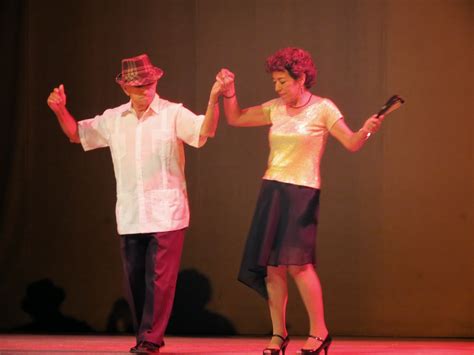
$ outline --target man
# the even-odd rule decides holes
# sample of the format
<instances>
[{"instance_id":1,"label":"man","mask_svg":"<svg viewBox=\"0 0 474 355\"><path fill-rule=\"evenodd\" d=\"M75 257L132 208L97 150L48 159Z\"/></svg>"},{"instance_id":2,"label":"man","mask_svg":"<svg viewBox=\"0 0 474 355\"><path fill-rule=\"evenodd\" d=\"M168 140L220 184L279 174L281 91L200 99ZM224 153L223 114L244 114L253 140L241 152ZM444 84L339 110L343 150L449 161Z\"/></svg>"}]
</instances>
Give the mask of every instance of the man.
<instances>
[{"instance_id":1,"label":"man","mask_svg":"<svg viewBox=\"0 0 474 355\"><path fill-rule=\"evenodd\" d=\"M163 338L172 308L185 231L189 223L189 212L184 171L184 153L183 142L195 147L203 147L207 138L215 135L219 113L217 104L220 93L220 84L215 82L211 90L208 107L205 115L196 115L179 104L172 103L159 97L156 92L157 81L163 76L163 71L153 65L147 54L122 60L122 70L115 80L131 100L126 104L107 110L101 115L77 122L66 108L66 96L63 84L53 90L46 101L55 114L63 131L72 142L81 143L85 151L108 146L111 150L117 187L116 217L121 246L127 298L132 311L136 332L137 344L129 350L135 353L157 353L164 344Z\"/></svg>"}]
</instances>

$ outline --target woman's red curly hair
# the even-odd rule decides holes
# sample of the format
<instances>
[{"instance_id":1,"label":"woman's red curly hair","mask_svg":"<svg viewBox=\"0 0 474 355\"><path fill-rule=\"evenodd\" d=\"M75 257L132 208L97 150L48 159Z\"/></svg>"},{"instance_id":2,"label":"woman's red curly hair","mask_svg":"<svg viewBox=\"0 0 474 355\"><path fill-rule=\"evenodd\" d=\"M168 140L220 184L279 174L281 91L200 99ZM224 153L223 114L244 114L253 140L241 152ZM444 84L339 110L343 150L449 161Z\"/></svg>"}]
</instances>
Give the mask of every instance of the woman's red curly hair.
<instances>
[{"instance_id":1,"label":"woman's red curly hair","mask_svg":"<svg viewBox=\"0 0 474 355\"><path fill-rule=\"evenodd\" d=\"M317 70L312 59L310 54L306 51L300 48L294 47L287 47L279 50L267 58L265 64L266 71L270 73L277 71L288 71L289 75L295 80L299 78L302 74L306 75L304 86L308 89L313 86L316 80Z\"/></svg>"}]
</instances>

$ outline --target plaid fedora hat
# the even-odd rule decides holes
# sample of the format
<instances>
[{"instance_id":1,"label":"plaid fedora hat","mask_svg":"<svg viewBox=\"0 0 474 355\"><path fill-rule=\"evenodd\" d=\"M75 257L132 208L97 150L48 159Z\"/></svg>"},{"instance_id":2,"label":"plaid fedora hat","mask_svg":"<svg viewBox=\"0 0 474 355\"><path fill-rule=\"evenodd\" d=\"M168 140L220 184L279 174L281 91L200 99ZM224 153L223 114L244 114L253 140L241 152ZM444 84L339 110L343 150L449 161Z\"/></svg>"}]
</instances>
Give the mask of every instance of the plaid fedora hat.
<instances>
[{"instance_id":1,"label":"plaid fedora hat","mask_svg":"<svg viewBox=\"0 0 474 355\"><path fill-rule=\"evenodd\" d=\"M121 85L137 86L146 85L154 82L161 78L163 74L163 70L157 67L153 66L147 54L143 54L135 57L127 58L122 60L122 71L118 74L116 78L116 82Z\"/></svg>"}]
</instances>

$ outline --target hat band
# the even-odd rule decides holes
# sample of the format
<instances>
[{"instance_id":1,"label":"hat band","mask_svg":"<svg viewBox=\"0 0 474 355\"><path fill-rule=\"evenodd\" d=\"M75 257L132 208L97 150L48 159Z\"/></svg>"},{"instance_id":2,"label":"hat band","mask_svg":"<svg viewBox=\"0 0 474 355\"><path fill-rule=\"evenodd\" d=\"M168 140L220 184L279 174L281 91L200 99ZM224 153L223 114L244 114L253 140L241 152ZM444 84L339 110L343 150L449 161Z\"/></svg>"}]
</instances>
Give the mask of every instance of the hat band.
<instances>
[{"instance_id":1,"label":"hat band","mask_svg":"<svg viewBox=\"0 0 474 355\"><path fill-rule=\"evenodd\" d=\"M157 80L162 76L163 72L161 69L153 67L149 67L144 70L136 70L136 67L132 70L127 71L125 70L117 76L116 81L120 84L145 85L144 84L150 83Z\"/></svg>"}]
</instances>

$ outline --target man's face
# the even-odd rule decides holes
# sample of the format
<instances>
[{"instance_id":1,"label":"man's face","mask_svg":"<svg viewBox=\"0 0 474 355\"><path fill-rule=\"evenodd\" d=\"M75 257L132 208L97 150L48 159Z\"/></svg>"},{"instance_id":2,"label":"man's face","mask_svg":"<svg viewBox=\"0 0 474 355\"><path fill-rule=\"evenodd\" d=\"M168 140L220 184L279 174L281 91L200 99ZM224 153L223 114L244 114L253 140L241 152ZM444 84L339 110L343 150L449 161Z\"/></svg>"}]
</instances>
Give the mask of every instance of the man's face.
<instances>
[{"instance_id":1,"label":"man's face","mask_svg":"<svg viewBox=\"0 0 474 355\"><path fill-rule=\"evenodd\" d=\"M123 88L124 92L129 96L132 102L132 105L135 110L141 112L146 111L153 100L156 92L157 81L153 82L153 83L141 86L132 86L124 85Z\"/></svg>"}]
</instances>

